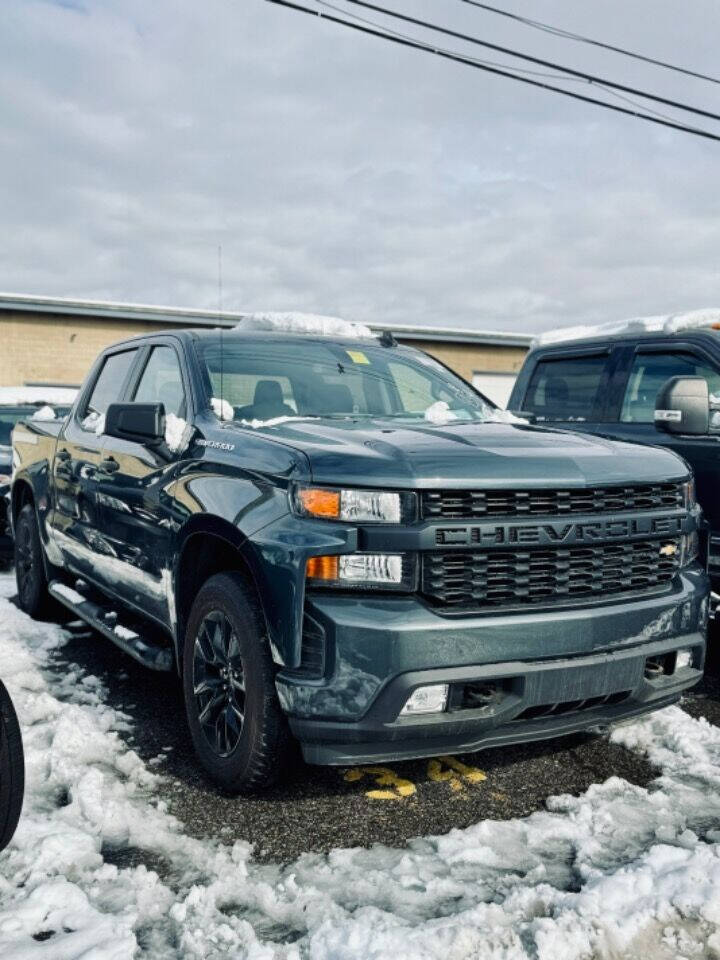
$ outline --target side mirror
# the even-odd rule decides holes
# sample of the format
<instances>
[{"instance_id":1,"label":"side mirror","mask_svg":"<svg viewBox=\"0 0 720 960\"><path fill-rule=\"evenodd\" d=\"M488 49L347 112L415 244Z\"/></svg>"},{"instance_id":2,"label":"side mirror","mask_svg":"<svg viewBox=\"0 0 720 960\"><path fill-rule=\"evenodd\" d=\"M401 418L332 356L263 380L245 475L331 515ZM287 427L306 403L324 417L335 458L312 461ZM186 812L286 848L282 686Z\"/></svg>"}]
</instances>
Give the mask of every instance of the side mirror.
<instances>
[{"instance_id":1,"label":"side mirror","mask_svg":"<svg viewBox=\"0 0 720 960\"><path fill-rule=\"evenodd\" d=\"M657 394L654 420L657 428L673 434L696 435L706 435L709 430L709 390L707 382L703 377L674 377L667 381Z\"/></svg>"},{"instance_id":2,"label":"side mirror","mask_svg":"<svg viewBox=\"0 0 720 960\"><path fill-rule=\"evenodd\" d=\"M165 411L164 404L158 403L115 403L109 405L105 416L104 435L142 444L148 446L153 446L163 442L165 435Z\"/></svg>"}]
</instances>

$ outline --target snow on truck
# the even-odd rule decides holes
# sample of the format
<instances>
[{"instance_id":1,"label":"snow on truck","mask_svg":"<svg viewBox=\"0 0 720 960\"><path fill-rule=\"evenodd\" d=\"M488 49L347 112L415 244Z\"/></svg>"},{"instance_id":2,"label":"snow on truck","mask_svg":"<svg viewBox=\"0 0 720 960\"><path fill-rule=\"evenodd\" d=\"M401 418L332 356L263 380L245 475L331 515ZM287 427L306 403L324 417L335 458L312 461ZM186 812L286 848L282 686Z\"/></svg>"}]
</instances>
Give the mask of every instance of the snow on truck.
<instances>
[{"instance_id":1,"label":"snow on truck","mask_svg":"<svg viewBox=\"0 0 720 960\"><path fill-rule=\"evenodd\" d=\"M11 505L20 606L37 618L57 601L151 669L176 671L182 683L190 733L199 761L219 785L235 792L261 789L279 777L294 741L310 763L343 765L463 752L596 728L673 703L702 676L708 607L702 524L687 464L672 452L527 425L498 409L433 358L358 326L327 319L264 315L231 332L191 330L133 338L102 352L64 422L28 420L15 427Z\"/></svg>"}]
</instances>

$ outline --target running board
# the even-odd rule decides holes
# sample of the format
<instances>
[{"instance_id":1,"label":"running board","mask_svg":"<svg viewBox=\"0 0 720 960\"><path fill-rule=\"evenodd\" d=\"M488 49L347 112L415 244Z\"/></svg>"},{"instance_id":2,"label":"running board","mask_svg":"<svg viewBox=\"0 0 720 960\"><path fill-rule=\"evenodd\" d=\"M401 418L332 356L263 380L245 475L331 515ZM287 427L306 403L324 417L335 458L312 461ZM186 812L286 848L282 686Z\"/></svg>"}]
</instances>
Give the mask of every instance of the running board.
<instances>
[{"instance_id":1,"label":"running board","mask_svg":"<svg viewBox=\"0 0 720 960\"><path fill-rule=\"evenodd\" d=\"M55 579L48 586L48 591L52 597L97 631L112 641L125 652L146 667L157 671L170 672L173 667L173 656L170 648L144 639L135 631L120 625L116 611L104 607L88 599L81 593ZM78 581L76 586L84 587L84 581Z\"/></svg>"}]
</instances>

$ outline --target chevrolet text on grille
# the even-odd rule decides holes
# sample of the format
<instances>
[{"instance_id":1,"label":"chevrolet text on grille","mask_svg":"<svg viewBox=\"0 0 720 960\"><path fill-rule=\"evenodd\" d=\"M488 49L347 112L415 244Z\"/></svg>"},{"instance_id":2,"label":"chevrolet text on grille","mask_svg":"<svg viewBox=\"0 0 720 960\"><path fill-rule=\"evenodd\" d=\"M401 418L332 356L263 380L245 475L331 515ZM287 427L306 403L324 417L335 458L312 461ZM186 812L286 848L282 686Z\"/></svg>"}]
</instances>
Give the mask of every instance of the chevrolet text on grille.
<instances>
[{"instance_id":1,"label":"chevrolet text on grille","mask_svg":"<svg viewBox=\"0 0 720 960\"><path fill-rule=\"evenodd\" d=\"M643 517L603 522L551 524L488 524L463 527L441 528L436 531L436 542L443 545L496 544L569 544L641 537L679 535L682 531L683 522L681 517Z\"/></svg>"}]
</instances>

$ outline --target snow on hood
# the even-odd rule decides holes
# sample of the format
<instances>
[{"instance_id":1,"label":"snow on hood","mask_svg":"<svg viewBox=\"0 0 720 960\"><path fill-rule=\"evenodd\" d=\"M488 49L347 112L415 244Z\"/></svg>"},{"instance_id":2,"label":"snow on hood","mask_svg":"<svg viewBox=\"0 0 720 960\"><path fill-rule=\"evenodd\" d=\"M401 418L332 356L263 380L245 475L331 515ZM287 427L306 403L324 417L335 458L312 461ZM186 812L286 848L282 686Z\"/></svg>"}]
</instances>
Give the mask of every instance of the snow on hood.
<instances>
[{"instance_id":1,"label":"snow on hood","mask_svg":"<svg viewBox=\"0 0 720 960\"><path fill-rule=\"evenodd\" d=\"M272 419L266 420L252 419L254 420L240 420L235 422L243 426L248 426L254 429L259 429L276 426L290 422L316 420L320 418L309 416L292 416L284 415Z\"/></svg>"},{"instance_id":2,"label":"snow on hood","mask_svg":"<svg viewBox=\"0 0 720 960\"><path fill-rule=\"evenodd\" d=\"M602 337L608 338L627 333L663 332L669 334L676 333L683 330L709 328L720 323L720 308L709 308L675 314L638 317L604 323L596 325L579 325L547 331L538 335L533 341L532 346L540 346L572 340Z\"/></svg>"},{"instance_id":3,"label":"snow on hood","mask_svg":"<svg viewBox=\"0 0 720 960\"><path fill-rule=\"evenodd\" d=\"M334 317L294 312L269 312L250 314L234 328L240 331L265 331L347 338L352 339L376 339L369 327L361 324Z\"/></svg>"},{"instance_id":4,"label":"snow on hood","mask_svg":"<svg viewBox=\"0 0 720 960\"><path fill-rule=\"evenodd\" d=\"M77 388L8 386L9 387L0 387L0 405L6 405L45 404L61 406L71 406L75 399L78 392Z\"/></svg>"}]
</instances>

